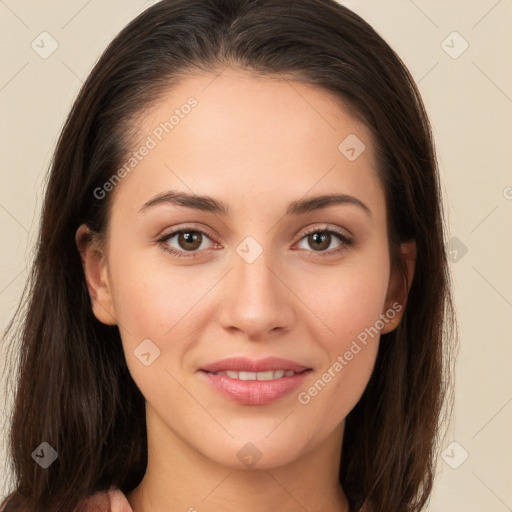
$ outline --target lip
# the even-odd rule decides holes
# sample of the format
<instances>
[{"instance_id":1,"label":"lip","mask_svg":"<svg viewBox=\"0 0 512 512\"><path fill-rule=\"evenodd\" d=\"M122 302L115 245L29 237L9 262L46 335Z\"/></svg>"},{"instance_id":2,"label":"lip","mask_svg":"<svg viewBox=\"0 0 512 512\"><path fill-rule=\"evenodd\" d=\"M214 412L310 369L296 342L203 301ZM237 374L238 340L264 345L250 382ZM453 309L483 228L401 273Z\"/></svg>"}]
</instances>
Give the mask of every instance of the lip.
<instances>
[{"instance_id":1,"label":"lip","mask_svg":"<svg viewBox=\"0 0 512 512\"><path fill-rule=\"evenodd\" d=\"M214 372L231 370L234 371L247 371L252 372L273 371L282 369L285 370L291 370L298 373L312 368L300 364L290 360L276 357L268 357L256 360L245 357L231 357L204 366L199 369L208 372ZM288 380L293 377L287 377Z\"/></svg>"},{"instance_id":2,"label":"lip","mask_svg":"<svg viewBox=\"0 0 512 512\"><path fill-rule=\"evenodd\" d=\"M311 369L306 369L301 373L288 377L284 377L269 381L245 381L231 378L224 375L217 375L204 370L199 370L199 376L214 388L218 392L225 397L245 405L264 405L275 401L289 394L302 384L312 371ZM245 370L248 371L257 371L255 370Z\"/></svg>"}]
</instances>

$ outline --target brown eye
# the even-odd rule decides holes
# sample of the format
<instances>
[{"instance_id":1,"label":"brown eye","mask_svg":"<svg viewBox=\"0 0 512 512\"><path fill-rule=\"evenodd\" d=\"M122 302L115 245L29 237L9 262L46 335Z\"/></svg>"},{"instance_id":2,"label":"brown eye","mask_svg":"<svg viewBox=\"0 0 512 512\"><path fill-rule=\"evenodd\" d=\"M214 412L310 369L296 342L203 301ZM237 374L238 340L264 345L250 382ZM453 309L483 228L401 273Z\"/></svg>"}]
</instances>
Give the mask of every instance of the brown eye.
<instances>
[{"instance_id":1,"label":"brown eye","mask_svg":"<svg viewBox=\"0 0 512 512\"><path fill-rule=\"evenodd\" d=\"M182 256L194 256L199 254L201 250L209 248L210 246L204 246L203 242L206 240L211 240L209 236L200 230L194 229L183 228L166 234L158 240L165 250L179 257Z\"/></svg>"},{"instance_id":2,"label":"brown eye","mask_svg":"<svg viewBox=\"0 0 512 512\"><path fill-rule=\"evenodd\" d=\"M324 252L328 255L343 250L346 246L350 246L352 242L347 236L330 229L318 229L312 230L304 235L300 242L302 244L304 240L307 246L299 247L313 252L320 253ZM334 240L338 239L339 243L328 250Z\"/></svg>"},{"instance_id":3,"label":"brown eye","mask_svg":"<svg viewBox=\"0 0 512 512\"><path fill-rule=\"evenodd\" d=\"M197 249L200 247L202 239L202 233L195 231L182 231L176 234L178 235L177 241L178 245L183 249L188 251L192 251Z\"/></svg>"},{"instance_id":4,"label":"brown eye","mask_svg":"<svg viewBox=\"0 0 512 512\"><path fill-rule=\"evenodd\" d=\"M331 241L331 237L330 233L326 232L316 232L308 235L308 242L314 250L326 250L329 246Z\"/></svg>"}]
</instances>

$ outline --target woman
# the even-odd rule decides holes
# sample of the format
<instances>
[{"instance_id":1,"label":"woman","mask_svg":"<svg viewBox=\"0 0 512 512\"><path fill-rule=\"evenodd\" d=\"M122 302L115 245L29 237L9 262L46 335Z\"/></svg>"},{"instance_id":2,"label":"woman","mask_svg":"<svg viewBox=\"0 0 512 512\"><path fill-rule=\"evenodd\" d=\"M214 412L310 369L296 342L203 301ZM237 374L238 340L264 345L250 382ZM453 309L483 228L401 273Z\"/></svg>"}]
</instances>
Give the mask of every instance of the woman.
<instances>
[{"instance_id":1,"label":"woman","mask_svg":"<svg viewBox=\"0 0 512 512\"><path fill-rule=\"evenodd\" d=\"M430 126L418 90L403 63L375 31L358 16L332 0L162 0L130 23L107 48L80 92L58 142L44 202L40 239L22 318L20 371L10 438L17 487L4 502L4 511L85 511L241 510L407 512L422 510L431 495L437 443L452 364L454 318L446 256L438 172Z\"/></svg>"}]
</instances>

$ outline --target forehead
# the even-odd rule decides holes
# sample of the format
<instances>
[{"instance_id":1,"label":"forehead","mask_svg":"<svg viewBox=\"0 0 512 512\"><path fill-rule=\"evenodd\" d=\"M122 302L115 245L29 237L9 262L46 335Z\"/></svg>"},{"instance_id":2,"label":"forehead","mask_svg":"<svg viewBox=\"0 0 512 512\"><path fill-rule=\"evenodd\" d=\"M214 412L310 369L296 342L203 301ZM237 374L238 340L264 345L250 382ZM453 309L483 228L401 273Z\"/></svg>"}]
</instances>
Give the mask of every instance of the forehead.
<instances>
[{"instance_id":1,"label":"forehead","mask_svg":"<svg viewBox=\"0 0 512 512\"><path fill-rule=\"evenodd\" d=\"M229 136L249 136L244 149L252 147L255 152L261 147L257 144L264 144L267 148L270 141L274 140L274 145L302 141L306 136L312 142L302 149L306 152L323 141L325 146L337 150L341 138L355 132L370 146L371 133L365 125L349 114L348 107L337 95L323 88L291 79L281 75L262 76L228 68L217 74L194 74L183 79L171 90L160 98L142 117L140 136L153 131L158 140L172 132L173 138L180 139L180 131L184 136L181 141L185 140L186 130L183 125L193 128L198 141L219 141L222 151L228 149ZM192 98L197 104L191 109L187 104ZM171 121L172 126L165 130L165 121ZM273 139L273 135L279 135L278 139ZM281 150L285 150L290 146L286 145Z\"/></svg>"},{"instance_id":2,"label":"forehead","mask_svg":"<svg viewBox=\"0 0 512 512\"><path fill-rule=\"evenodd\" d=\"M151 147L128 174L118 189L127 188L134 207L142 205L150 195L172 189L226 198L227 203L237 202L240 209L248 205L248 201L259 201L260 208L266 202L300 198L309 192L316 194L337 191L343 193L366 196L366 202L382 200L382 189L377 176L371 132L345 109L333 94L321 88L282 77L257 76L229 69L217 74L202 74L187 76L139 117L136 124L137 136L131 150L136 151L144 146Z\"/></svg>"}]
</instances>

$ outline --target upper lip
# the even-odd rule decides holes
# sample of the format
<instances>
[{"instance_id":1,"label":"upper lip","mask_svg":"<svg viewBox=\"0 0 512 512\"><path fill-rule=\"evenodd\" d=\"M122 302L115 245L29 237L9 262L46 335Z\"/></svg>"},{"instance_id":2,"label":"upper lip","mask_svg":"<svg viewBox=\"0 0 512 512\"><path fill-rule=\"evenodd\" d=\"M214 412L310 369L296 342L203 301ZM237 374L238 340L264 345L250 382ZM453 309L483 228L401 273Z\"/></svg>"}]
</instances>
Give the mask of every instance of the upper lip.
<instances>
[{"instance_id":1,"label":"upper lip","mask_svg":"<svg viewBox=\"0 0 512 512\"><path fill-rule=\"evenodd\" d=\"M286 359L275 357L268 357L256 360L244 357L233 357L220 360L202 367L201 370L212 372L225 371L229 370L236 371L241 371L256 372L282 370L291 370L298 373L311 368Z\"/></svg>"}]
</instances>

